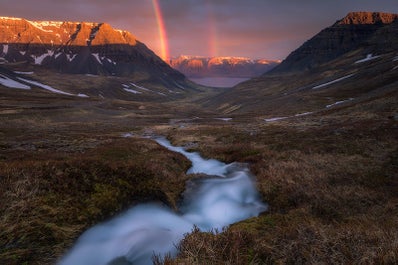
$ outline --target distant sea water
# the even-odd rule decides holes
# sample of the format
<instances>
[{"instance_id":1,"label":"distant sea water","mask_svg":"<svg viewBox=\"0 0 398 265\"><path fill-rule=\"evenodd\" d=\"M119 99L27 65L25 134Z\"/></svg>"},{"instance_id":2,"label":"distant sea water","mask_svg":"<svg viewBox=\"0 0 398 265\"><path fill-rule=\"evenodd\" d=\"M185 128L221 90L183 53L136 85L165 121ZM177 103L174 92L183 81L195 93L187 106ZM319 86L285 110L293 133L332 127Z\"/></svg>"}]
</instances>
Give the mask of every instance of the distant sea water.
<instances>
[{"instance_id":1,"label":"distant sea water","mask_svg":"<svg viewBox=\"0 0 398 265\"><path fill-rule=\"evenodd\" d=\"M188 78L192 81L198 84L207 86L224 88L227 87L232 87L240 83L250 79L251 78L243 78L223 77L206 77L204 78Z\"/></svg>"}]
</instances>

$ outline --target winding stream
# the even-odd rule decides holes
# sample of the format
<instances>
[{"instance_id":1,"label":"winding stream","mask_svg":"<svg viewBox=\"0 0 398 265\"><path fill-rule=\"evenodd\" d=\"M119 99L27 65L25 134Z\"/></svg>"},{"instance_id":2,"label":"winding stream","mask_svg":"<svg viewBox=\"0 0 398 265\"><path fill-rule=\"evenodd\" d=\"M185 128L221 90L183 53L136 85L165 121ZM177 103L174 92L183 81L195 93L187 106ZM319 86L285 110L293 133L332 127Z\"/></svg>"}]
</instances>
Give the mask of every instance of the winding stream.
<instances>
[{"instance_id":1,"label":"winding stream","mask_svg":"<svg viewBox=\"0 0 398 265\"><path fill-rule=\"evenodd\" d=\"M129 265L134 264L143 265L152 264L152 257L154 253L162 255L169 253L175 255L177 251L175 246L179 243L186 233L190 232L195 224L201 231L207 231L213 229L220 229L231 224L257 215L267 209L267 205L260 201L259 195L256 189L253 176L245 165L237 163L226 164L214 159L205 160L198 153L185 151L184 148L172 146L165 138L156 138L156 142L170 150L184 155L192 162L192 166L187 173L203 173L212 177L198 179L189 182L183 196L183 200L179 214L167 208L157 204L141 204L114 218L107 222L95 226L82 234L75 245L65 257L60 261L58 265Z\"/></svg>"}]
</instances>

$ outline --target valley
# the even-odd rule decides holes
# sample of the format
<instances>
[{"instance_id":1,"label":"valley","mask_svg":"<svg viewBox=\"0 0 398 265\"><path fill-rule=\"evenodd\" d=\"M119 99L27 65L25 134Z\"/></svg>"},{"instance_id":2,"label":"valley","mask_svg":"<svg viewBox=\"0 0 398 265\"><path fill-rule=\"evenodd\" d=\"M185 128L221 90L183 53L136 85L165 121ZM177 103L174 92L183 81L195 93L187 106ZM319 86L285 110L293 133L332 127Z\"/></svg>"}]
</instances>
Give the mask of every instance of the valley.
<instances>
[{"instance_id":1,"label":"valley","mask_svg":"<svg viewBox=\"0 0 398 265\"><path fill-rule=\"evenodd\" d=\"M69 57L47 52L47 45L23 45L25 56L20 53L20 43L9 44L1 40L0 92L0 264L56 264L68 252L82 233L92 226L106 221L141 203L154 202L179 212L187 182L208 178L202 174L186 174L192 163L183 154L170 151L150 138L163 135L175 146L200 153L205 159L213 158L227 164L235 162L244 163L253 174L261 200L269 206L267 211L212 233L195 228L181 240L176 257L153 256L154 264L390 264L396 263L398 255L398 147L398 25L397 14L351 13L306 42L272 70L230 88L214 88L195 84L141 45L135 46L135 41L122 48L105 45L94 38L108 35L97 34L82 48L60 42L56 48L75 51L79 72ZM93 30L86 25L80 33L82 41L90 37ZM38 34L37 23L24 24L14 23ZM40 65L31 56L40 57L43 50L46 55ZM110 264L133 264L122 258ZM117 65L107 67L105 58L110 58ZM138 66L126 67L137 59ZM71 29L78 28L77 24L68 24ZM0 26L7 22L1 17ZM125 60L127 53L133 57ZM100 60L95 59L98 50Z\"/></svg>"}]
</instances>

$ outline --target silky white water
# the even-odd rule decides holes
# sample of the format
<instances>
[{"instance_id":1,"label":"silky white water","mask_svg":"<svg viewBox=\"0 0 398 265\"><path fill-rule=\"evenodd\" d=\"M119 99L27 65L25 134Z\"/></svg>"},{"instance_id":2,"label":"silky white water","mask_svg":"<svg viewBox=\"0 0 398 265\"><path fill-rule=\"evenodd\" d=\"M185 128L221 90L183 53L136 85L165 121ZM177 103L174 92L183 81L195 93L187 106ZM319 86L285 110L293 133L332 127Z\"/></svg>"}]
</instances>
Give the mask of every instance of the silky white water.
<instances>
[{"instance_id":1,"label":"silky white water","mask_svg":"<svg viewBox=\"0 0 398 265\"><path fill-rule=\"evenodd\" d=\"M254 182L253 177L245 165L236 163L228 164L212 159L206 160L197 153L184 151L184 148L172 146L165 138L156 138L158 143L172 151L183 154L192 162L192 166L187 173L202 173L210 176L189 182L183 196L183 201L180 209L180 213L176 213L165 207L157 204L142 204L135 207L107 222L97 225L83 233L69 253L60 261L58 265L127 265L134 264L143 265L152 264L152 255L176 254L176 246L184 236L184 234L189 233L195 225L203 231L222 228L233 223L255 216L267 209L267 205L260 201Z\"/></svg>"}]
</instances>

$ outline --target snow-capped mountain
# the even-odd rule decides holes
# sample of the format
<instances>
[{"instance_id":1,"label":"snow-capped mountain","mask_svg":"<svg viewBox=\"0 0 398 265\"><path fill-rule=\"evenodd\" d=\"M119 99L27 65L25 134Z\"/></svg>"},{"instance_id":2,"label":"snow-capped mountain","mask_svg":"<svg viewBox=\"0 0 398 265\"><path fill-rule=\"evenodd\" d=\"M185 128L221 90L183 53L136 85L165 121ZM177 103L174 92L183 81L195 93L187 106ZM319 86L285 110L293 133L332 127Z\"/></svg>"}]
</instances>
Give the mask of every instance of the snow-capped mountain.
<instances>
[{"instance_id":1,"label":"snow-capped mountain","mask_svg":"<svg viewBox=\"0 0 398 265\"><path fill-rule=\"evenodd\" d=\"M211 57L189 56L181 56L169 59L169 62L171 66L189 77L244 77L248 78L260 75L268 71L280 63L280 60L269 60L261 59L253 60L249 58L241 57Z\"/></svg>"},{"instance_id":2,"label":"snow-capped mountain","mask_svg":"<svg viewBox=\"0 0 398 265\"><path fill-rule=\"evenodd\" d=\"M31 21L20 18L0 17L0 57L3 62L25 62L65 73L128 76L138 72L147 74L155 79L159 79L163 83L171 83L184 80L185 77L162 60L129 32L112 28L109 24L103 23L73 22L43 21Z\"/></svg>"}]
</instances>

